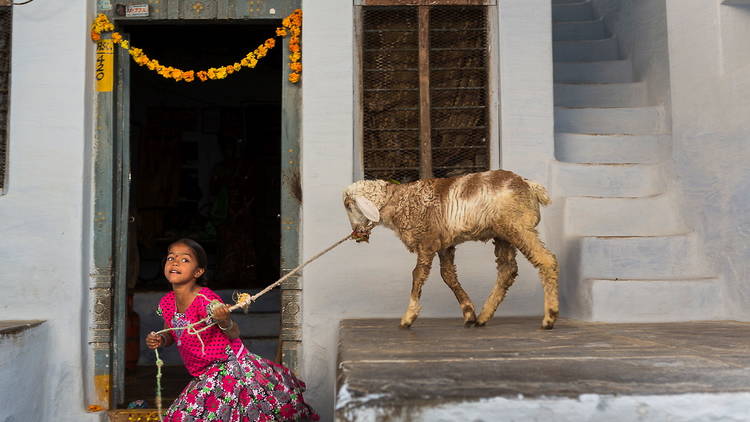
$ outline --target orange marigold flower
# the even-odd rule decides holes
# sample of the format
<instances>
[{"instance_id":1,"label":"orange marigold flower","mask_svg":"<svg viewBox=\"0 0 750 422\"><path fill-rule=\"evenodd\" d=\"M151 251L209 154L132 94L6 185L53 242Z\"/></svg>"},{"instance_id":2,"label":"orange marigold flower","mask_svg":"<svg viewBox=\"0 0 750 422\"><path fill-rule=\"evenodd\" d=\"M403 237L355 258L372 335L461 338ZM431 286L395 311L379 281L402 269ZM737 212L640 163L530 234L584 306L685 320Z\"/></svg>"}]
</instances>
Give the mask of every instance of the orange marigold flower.
<instances>
[{"instance_id":1,"label":"orange marigold flower","mask_svg":"<svg viewBox=\"0 0 750 422\"><path fill-rule=\"evenodd\" d=\"M293 54L289 55L289 57L290 61L295 62L300 60L301 58L301 53L299 52L294 52Z\"/></svg>"},{"instance_id":2,"label":"orange marigold flower","mask_svg":"<svg viewBox=\"0 0 750 422\"><path fill-rule=\"evenodd\" d=\"M207 72L207 75L209 79L216 79L216 69L212 68L209 68Z\"/></svg>"},{"instance_id":3,"label":"orange marigold flower","mask_svg":"<svg viewBox=\"0 0 750 422\"><path fill-rule=\"evenodd\" d=\"M248 64L249 69L250 68L253 68L257 66L258 60L254 59L251 59Z\"/></svg>"},{"instance_id":4,"label":"orange marigold flower","mask_svg":"<svg viewBox=\"0 0 750 422\"><path fill-rule=\"evenodd\" d=\"M282 20L282 24L284 27L288 27L291 26L290 17L287 17Z\"/></svg>"},{"instance_id":5,"label":"orange marigold flower","mask_svg":"<svg viewBox=\"0 0 750 422\"><path fill-rule=\"evenodd\" d=\"M91 37L92 41L99 41L101 38L100 34L94 31L91 32Z\"/></svg>"},{"instance_id":6,"label":"orange marigold flower","mask_svg":"<svg viewBox=\"0 0 750 422\"><path fill-rule=\"evenodd\" d=\"M190 70L192 71L187 71L183 73L183 80L186 82L190 82L194 81L194 71Z\"/></svg>"},{"instance_id":7,"label":"orange marigold flower","mask_svg":"<svg viewBox=\"0 0 750 422\"><path fill-rule=\"evenodd\" d=\"M178 81L183 78L183 72L179 69L173 69L171 72L171 77Z\"/></svg>"},{"instance_id":8,"label":"orange marigold flower","mask_svg":"<svg viewBox=\"0 0 750 422\"><path fill-rule=\"evenodd\" d=\"M129 52L132 56L137 57L141 55L142 53L142 49L137 48L133 48L129 50Z\"/></svg>"},{"instance_id":9,"label":"orange marigold flower","mask_svg":"<svg viewBox=\"0 0 750 422\"><path fill-rule=\"evenodd\" d=\"M293 62L289 64L290 69L295 72L300 72L302 69L302 64L299 62Z\"/></svg>"},{"instance_id":10,"label":"orange marigold flower","mask_svg":"<svg viewBox=\"0 0 750 422\"><path fill-rule=\"evenodd\" d=\"M239 71L241 70L241 66L240 63L234 63L233 67L235 71Z\"/></svg>"},{"instance_id":11,"label":"orange marigold flower","mask_svg":"<svg viewBox=\"0 0 750 422\"><path fill-rule=\"evenodd\" d=\"M121 47L127 50L130 47L129 44L128 40L122 40L120 44Z\"/></svg>"},{"instance_id":12,"label":"orange marigold flower","mask_svg":"<svg viewBox=\"0 0 750 422\"><path fill-rule=\"evenodd\" d=\"M300 47L299 44L290 44L288 49L294 53L298 53L300 51Z\"/></svg>"},{"instance_id":13,"label":"orange marigold flower","mask_svg":"<svg viewBox=\"0 0 750 422\"><path fill-rule=\"evenodd\" d=\"M280 37L285 37L287 34L286 29L281 27L280 27L276 29L276 35Z\"/></svg>"},{"instance_id":14,"label":"orange marigold flower","mask_svg":"<svg viewBox=\"0 0 750 422\"><path fill-rule=\"evenodd\" d=\"M147 63L147 67L151 70L153 71L159 65L158 61L154 60L152 60Z\"/></svg>"},{"instance_id":15,"label":"orange marigold flower","mask_svg":"<svg viewBox=\"0 0 750 422\"><path fill-rule=\"evenodd\" d=\"M291 38L290 36L290 42L289 40L290 45L299 44L300 42L300 37L296 36L292 36Z\"/></svg>"},{"instance_id":16,"label":"orange marigold flower","mask_svg":"<svg viewBox=\"0 0 750 422\"><path fill-rule=\"evenodd\" d=\"M293 14L291 15L290 16L290 20L293 26L301 26L301 15L297 14Z\"/></svg>"},{"instance_id":17,"label":"orange marigold flower","mask_svg":"<svg viewBox=\"0 0 750 422\"><path fill-rule=\"evenodd\" d=\"M293 36L299 36L301 33L301 31L299 27L294 27L290 28L290 31Z\"/></svg>"},{"instance_id":18,"label":"orange marigold flower","mask_svg":"<svg viewBox=\"0 0 750 422\"><path fill-rule=\"evenodd\" d=\"M207 74L207 72L203 71L198 71L196 74L197 77L203 82L204 82L208 79Z\"/></svg>"},{"instance_id":19,"label":"orange marigold flower","mask_svg":"<svg viewBox=\"0 0 750 422\"><path fill-rule=\"evenodd\" d=\"M248 66L249 64L249 60L246 58L242 58L240 62L241 66Z\"/></svg>"},{"instance_id":20,"label":"orange marigold flower","mask_svg":"<svg viewBox=\"0 0 750 422\"><path fill-rule=\"evenodd\" d=\"M225 66L224 69L227 74L231 74L235 71L233 66L231 65L227 65L229 66Z\"/></svg>"},{"instance_id":21,"label":"orange marigold flower","mask_svg":"<svg viewBox=\"0 0 750 422\"><path fill-rule=\"evenodd\" d=\"M114 43L119 43L122 39L122 35L117 32L113 32L112 35L112 39Z\"/></svg>"},{"instance_id":22,"label":"orange marigold flower","mask_svg":"<svg viewBox=\"0 0 750 422\"><path fill-rule=\"evenodd\" d=\"M141 55L137 57L136 56L135 60L138 65L142 66L148 63L149 61L148 57L145 55Z\"/></svg>"},{"instance_id":23,"label":"orange marigold flower","mask_svg":"<svg viewBox=\"0 0 750 422\"><path fill-rule=\"evenodd\" d=\"M272 38L270 38L266 40L264 44L266 48L270 49L274 48L275 44L275 40Z\"/></svg>"},{"instance_id":24,"label":"orange marigold flower","mask_svg":"<svg viewBox=\"0 0 750 422\"><path fill-rule=\"evenodd\" d=\"M295 73L297 72L293 73L290 73L288 80L292 83L296 83L299 81L300 77L299 73Z\"/></svg>"},{"instance_id":25,"label":"orange marigold flower","mask_svg":"<svg viewBox=\"0 0 750 422\"><path fill-rule=\"evenodd\" d=\"M226 78L227 74L227 73L226 69L222 67L223 68L217 68L215 72L216 78L221 79L222 79Z\"/></svg>"}]
</instances>

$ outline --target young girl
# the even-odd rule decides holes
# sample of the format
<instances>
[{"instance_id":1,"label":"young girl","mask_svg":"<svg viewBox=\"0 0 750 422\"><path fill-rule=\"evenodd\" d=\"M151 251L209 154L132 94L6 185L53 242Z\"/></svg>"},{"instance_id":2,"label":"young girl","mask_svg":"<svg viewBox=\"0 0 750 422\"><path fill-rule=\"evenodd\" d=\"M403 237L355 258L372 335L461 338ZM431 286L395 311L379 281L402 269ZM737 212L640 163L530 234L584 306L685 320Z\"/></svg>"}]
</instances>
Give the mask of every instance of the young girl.
<instances>
[{"instance_id":1,"label":"young girl","mask_svg":"<svg viewBox=\"0 0 750 422\"><path fill-rule=\"evenodd\" d=\"M231 318L228 305L224 304L213 311L213 320L217 324L197 334L190 334L185 330L175 330L160 334L151 333L145 339L150 349L176 344L188 372L195 377L186 387L167 411L165 421L280 421L319 420L318 416L304 401L302 394L306 385L294 376L289 369L249 352L239 338L240 333L237 325ZM207 257L203 248L195 241L188 239L180 239L169 246L163 271L173 290L161 299L157 313L163 317L165 328L184 327L208 316L210 301L221 300L215 292L199 285L204 275L207 264ZM199 331L206 324L200 324L194 328ZM204 346L198 336L202 338Z\"/></svg>"}]
</instances>

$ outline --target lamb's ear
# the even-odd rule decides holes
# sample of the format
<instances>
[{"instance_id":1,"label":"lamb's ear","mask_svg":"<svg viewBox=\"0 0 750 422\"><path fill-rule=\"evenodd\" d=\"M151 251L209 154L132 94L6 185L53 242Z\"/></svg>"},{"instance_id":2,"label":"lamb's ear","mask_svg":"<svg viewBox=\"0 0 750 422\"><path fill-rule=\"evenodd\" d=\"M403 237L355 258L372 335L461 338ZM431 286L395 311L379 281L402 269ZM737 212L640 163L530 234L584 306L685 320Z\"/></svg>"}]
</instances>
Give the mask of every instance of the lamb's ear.
<instances>
[{"instance_id":1,"label":"lamb's ear","mask_svg":"<svg viewBox=\"0 0 750 422\"><path fill-rule=\"evenodd\" d=\"M369 220L377 224L380 220L380 216L379 211L375 204L368 199L361 196L355 196L354 198L357 206L364 216Z\"/></svg>"}]
</instances>

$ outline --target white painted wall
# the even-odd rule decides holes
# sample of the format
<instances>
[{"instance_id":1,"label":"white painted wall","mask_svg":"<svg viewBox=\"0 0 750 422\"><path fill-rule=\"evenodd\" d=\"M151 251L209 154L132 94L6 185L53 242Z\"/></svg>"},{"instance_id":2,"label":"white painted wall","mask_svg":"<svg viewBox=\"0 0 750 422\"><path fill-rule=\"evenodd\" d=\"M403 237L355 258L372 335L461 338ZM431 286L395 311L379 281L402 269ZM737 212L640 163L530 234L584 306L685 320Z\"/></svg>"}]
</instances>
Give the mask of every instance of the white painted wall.
<instances>
[{"instance_id":1,"label":"white painted wall","mask_svg":"<svg viewBox=\"0 0 750 422\"><path fill-rule=\"evenodd\" d=\"M45 406L38 405L42 399L47 396L47 387L44 381L48 374L49 367L48 363L50 330L46 323L15 334L0 335L0 421L8 422L19 421L42 421L52 419L45 416Z\"/></svg>"},{"instance_id":2,"label":"white painted wall","mask_svg":"<svg viewBox=\"0 0 750 422\"><path fill-rule=\"evenodd\" d=\"M303 85L302 125L302 184L304 193L302 243L302 257L307 258L322 250L351 231L341 200L341 192L352 181L354 146L353 136L354 122L353 86L358 76L353 67L353 7L350 2L331 1L304 2L305 18L305 73ZM322 420L332 419L338 323L343 318L385 317L398 319L406 309L411 285L411 272L416 260L388 229L379 228L374 231L369 244L345 243L304 270L303 327L304 344L302 377L309 387L305 397L321 414ZM550 0L507 0L499 3L501 97L502 146L502 166L543 183L547 183L547 165L553 154L553 129ZM466 244L458 248L457 259L459 278L479 309L495 280L493 246L489 244ZM541 288L535 270L519 255L520 276L496 315L541 315L543 308ZM441 280L435 262L432 274L424 288L422 317L461 317L460 309L451 291ZM419 319L411 329L419 330Z\"/></svg>"},{"instance_id":3,"label":"white painted wall","mask_svg":"<svg viewBox=\"0 0 750 422\"><path fill-rule=\"evenodd\" d=\"M676 181L682 193L681 203L687 222L701 234L705 242L706 252L715 268L725 280L727 292L725 301L729 317L745 320L750 319L750 282L750 212L750 178L748 174L750 123L750 53L747 48L747 41L750 37L750 7L722 5L720 0L667 0L666 6L669 35L674 172L677 176Z\"/></svg>"},{"instance_id":4,"label":"white painted wall","mask_svg":"<svg viewBox=\"0 0 750 422\"><path fill-rule=\"evenodd\" d=\"M6 192L0 198L0 258L4 268L0 272L0 319L42 319L48 322L34 330L44 334L45 341L32 331L18 347L18 377L9 378L0 373L0 396L4 399L15 391L5 383L30 383L21 390L30 392L12 403L10 412L19 412L30 407L41 417L19 418L15 420L98 420L101 414L87 414L84 408L82 372L82 356L86 339L84 325L86 319L85 288L83 219L88 205L83 193L88 189L88 179L85 175L90 135L92 93L90 81L93 45L87 37L93 1L72 0L63 2L36 2L14 7L12 46L8 183ZM43 371L44 378L19 376L37 365L36 371Z\"/></svg>"}]
</instances>

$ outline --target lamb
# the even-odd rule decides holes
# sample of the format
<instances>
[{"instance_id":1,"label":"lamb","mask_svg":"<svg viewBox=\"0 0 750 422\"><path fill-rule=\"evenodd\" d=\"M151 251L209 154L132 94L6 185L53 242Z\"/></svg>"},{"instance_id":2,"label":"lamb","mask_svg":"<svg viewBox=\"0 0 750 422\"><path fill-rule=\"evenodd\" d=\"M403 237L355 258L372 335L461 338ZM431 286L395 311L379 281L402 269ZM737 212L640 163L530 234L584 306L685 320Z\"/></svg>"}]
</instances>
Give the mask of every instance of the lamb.
<instances>
[{"instance_id":1,"label":"lamb","mask_svg":"<svg viewBox=\"0 0 750 422\"><path fill-rule=\"evenodd\" d=\"M421 310L420 299L422 287L429 274L434 256L438 253L442 279L452 290L460 305L466 326L483 326L491 319L517 275L516 248L539 270L544 292L544 314L542 328L552 329L558 315L558 264L555 255L547 249L539 238L536 228L540 220L539 204L546 205L551 201L543 186L509 171L497 170L446 178L432 178L404 184L395 184L380 180L365 180L356 182L347 187L343 194L343 200L353 231L353 237L358 241L368 241L372 228L381 223L395 232L410 252L417 254L417 263L412 273L412 286L409 305L400 322L401 327L407 328L412 325ZM478 317L472 302L458 281L454 259L456 245L472 240L486 241L493 239L498 274L495 284Z\"/></svg>"}]
</instances>

